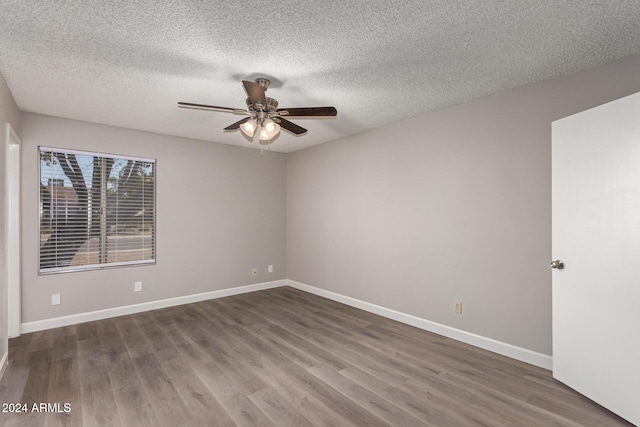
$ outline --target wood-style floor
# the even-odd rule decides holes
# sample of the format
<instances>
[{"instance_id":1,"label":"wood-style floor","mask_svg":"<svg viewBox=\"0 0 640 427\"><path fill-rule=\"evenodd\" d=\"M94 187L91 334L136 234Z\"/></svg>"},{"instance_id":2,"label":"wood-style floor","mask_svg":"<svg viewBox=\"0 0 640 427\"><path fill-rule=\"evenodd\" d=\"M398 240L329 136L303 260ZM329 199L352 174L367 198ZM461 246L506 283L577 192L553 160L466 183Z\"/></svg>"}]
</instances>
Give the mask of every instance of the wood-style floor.
<instances>
[{"instance_id":1,"label":"wood-style floor","mask_svg":"<svg viewBox=\"0 0 640 427\"><path fill-rule=\"evenodd\" d=\"M551 378L551 372L290 288L286 287L28 334L10 341L9 365L0 384L0 403L27 404L28 413L0 413L1 426L304 426L627 426L631 425ZM51 412L31 412L33 404L49 403Z\"/></svg>"}]
</instances>

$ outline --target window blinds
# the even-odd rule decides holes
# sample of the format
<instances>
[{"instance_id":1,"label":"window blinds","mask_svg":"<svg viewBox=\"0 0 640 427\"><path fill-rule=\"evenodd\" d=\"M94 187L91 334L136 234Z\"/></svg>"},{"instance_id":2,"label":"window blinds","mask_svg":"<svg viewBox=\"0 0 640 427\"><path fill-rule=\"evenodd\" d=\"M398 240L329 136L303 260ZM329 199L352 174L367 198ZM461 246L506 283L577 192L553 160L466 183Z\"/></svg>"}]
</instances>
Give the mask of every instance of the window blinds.
<instances>
[{"instance_id":1,"label":"window blinds","mask_svg":"<svg viewBox=\"0 0 640 427\"><path fill-rule=\"evenodd\" d=\"M155 178L156 160L152 159L43 147L39 147L40 165L40 246L39 273L47 273L155 263Z\"/></svg>"}]
</instances>

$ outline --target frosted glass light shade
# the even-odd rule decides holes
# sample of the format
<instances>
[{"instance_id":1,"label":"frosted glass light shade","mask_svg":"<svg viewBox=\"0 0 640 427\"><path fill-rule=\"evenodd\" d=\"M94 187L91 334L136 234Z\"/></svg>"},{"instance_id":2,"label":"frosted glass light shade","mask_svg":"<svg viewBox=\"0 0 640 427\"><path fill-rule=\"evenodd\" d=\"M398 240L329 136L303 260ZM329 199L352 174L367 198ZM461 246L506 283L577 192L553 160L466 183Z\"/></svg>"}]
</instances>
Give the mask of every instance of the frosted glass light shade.
<instances>
[{"instance_id":1,"label":"frosted glass light shade","mask_svg":"<svg viewBox=\"0 0 640 427\"><path fill-rule=\"evenodd\" d=\"M279 133L280 129L280 125L276 123L272 120L271 119L267 119L262 123L262 128L265 132L266 139L270 139L274 137ZM262 136L261 139L263 139Z\"/></svg>"},{"instance_id":2,"label":"frosted glass light shade","mask_svg":"<svg viewBox=\"0 0 640 427\"><path fill-rule=\"evenodd\" d=\"M251 119L240 125L240 130L246 135L250 138L252 138L257 128L257 124L256 120L252 119Z\"/></svg>"}]
</instances>

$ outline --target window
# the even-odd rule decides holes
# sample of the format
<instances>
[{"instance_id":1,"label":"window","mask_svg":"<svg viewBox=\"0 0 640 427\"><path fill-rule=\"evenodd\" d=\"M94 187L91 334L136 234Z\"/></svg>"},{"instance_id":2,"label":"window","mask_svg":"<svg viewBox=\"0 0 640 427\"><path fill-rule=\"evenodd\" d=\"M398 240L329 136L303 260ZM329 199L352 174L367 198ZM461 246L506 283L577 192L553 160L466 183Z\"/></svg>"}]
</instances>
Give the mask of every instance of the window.
<instances>
[{"instance_id":1,"label":"window","mask_svg":"<svg viewBox=\"0 0 640 427\"><path fill-rule=\"evenodd\" d=\"M43 147L39 147L40 165L40 244L39 273L47 273L155 263L155 159L111 155Z\"/></svg>"}]
</instances>

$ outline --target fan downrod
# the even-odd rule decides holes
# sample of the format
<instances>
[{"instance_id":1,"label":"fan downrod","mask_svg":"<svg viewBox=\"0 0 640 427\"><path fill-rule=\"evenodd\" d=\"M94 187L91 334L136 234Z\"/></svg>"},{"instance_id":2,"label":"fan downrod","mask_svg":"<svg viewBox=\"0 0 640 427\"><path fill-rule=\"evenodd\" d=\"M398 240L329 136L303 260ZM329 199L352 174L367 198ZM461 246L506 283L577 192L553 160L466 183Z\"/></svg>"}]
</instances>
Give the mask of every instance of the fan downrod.
<instances>
[{"instance_id":1,"label":"fan downrod","mask_svg":"<svg viewBox=\"0 0 640 427\"><path fill-rule=\"evenodd\" d=\"M255 81L255 83L261 86L262 86L265 91L267 90L270 84L270 80L265 78L257 78Z\"/></svg>"}]
</instances>

